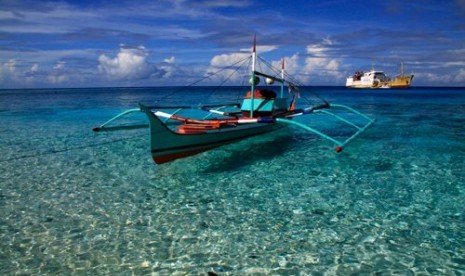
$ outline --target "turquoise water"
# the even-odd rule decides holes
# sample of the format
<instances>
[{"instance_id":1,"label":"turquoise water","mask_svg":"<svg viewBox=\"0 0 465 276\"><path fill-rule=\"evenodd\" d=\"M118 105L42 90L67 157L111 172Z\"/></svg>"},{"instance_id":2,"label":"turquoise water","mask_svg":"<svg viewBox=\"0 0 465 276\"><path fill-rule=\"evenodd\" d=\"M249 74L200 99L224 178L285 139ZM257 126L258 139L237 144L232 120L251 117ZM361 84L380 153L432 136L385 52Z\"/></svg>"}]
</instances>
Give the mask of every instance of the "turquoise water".
<instances>
[{"instance_id":1,"label":"turquoise water","mask_svg":"<svg viewBox=\"0 0 465 276\"><path fill-rule=\"evenodd\" d=\"M416 88L408 90L350 90L326 87L313 89L331 102L348 104L378 119L376 124L338 155L332 144L293 128L239 142L192 157L157 166L151 160L147 130L104 133L92 133L91 129L117 113L145 101L164 96L166 91L162 88L42 90L0 90L0 274L5 275L103 275L337 275L465 275L465 89L437 88ZM193 90L180 95L169 95L172 102L194 104L206 98L212 98L210 93ZM230 92L213 96L214 100L236 99ZM319 123L312 114L303 119L308 123Z\"/></svg>"}]
</instances>

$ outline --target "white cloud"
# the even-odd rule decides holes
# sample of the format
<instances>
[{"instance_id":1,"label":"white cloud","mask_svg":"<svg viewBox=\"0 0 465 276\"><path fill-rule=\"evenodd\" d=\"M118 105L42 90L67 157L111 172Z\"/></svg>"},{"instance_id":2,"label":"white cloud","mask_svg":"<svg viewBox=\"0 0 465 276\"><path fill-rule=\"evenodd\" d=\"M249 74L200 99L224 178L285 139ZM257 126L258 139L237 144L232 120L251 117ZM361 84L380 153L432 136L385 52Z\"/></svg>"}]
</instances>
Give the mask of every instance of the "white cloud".
<instances>
[{"instance_id":1,"label":"white cloud","mask_svg":"<svg viewBox=\"0 0 465 276\"><path fill-rule=\"evenodd\" d=\"M233 82L239 82L243 80L244 76L248 76L249 72L244 71L242 67L241 70L237 70L236 66L244 67L244 65L248 65L248 59L252 54L252 48L245 48L235 53L217 55L212 58L210 62L210 66L207 68L206 73L211 81L226 80ZM260 54L272 51L278 48L272 45L260 45L256 47L257 54ZM235 66L228 69L224 68L229 66Z\"/></svg>"},{"instance_id":2,"label":"white cloud","mask_svg":"<svg viewBox=\"0 0 465 276\"><path fill-rule=\"evenodd\" d=\"M36 75L39 71L39 65L36 63L32 65L29 70L25 72L25 76L27 84L28 83L33 83L35 81L35 77Z\"/></svg>"},{"instance_id":3,"label":"white cloud","mask_svg":"<svg viewBox=\"0 0 465 276\"><path fill-rule=\"evenodd\" d=\"M7 62L3 63L0 67L0 81L3 83L7 82L9 80L14 76L16 68L16 61L12 59L11 59Z\"/></svg>"},{"instance_id":4,"label":"white cloud","mask_svg":"<svg viewBox=\"0 0 465 276\"><path fill-rule=\"evenodd\" d=\"M320 44L313 44L315 45L311 45L307 46L307 53L312 57L318 58L322 58L326 56L326 47L324 47Z\"/></svg>"},{"instance_id":5,"label":"white cloud","mask_svg":"<svg viewBox=\"0 0 465 276\"><path fill-rule=\"evenodd\" d=\"M334 84L340 83L346 77L341 75L340 70L342 59L340 58L334 58L327 54L329 53L330 47L328 47L337 43L329 38L325 38L321 43L310 45L307 46L307 52L308 56L305 61L305 65L304 70L306 74L309 74L316 78L327 81L333 79Z\"/></svg>"},{"instance_id":6,"label":"white cloud","mask_svg":"<svg viewBox=\"0 0 465 276\"><path fill-rule=\"evenodd\" d=\"M1 88L12 86L14 88L16 84L21 84L22 86L36 82L36 76L39 71L39 64L35 63L28 67L13 59L11 59L7 62L1 64L0 69L0 76Z\"/></svg>"},{"instance_id":7,"label":"white cloud","mask_svg":"<svg viewBox=\"0 0 465 276\"><path fill-rule=\"evenodd\" d=\"M169 58L164 59L164 62L160 65L159 66L159 70L151 75L151 79L155 79L159 78L168 79L174 76L176 70L175 61L176 60L174 56L172 56Z\"/></svg>"},{"instance_id":8,"label":"white cloud","mask_svg":"<svg viewBox=\"0 0 465 276\"><path fill-rule=\"evenodd\" d=\"M57 84L61 84L65 82L69 79L67 75L67 73L65 69L65 62L58 62L53 68L53 69L49 74L47 78L47 79L50 83L55 85Z\"/></svg>"},{"instance_id":9,"label":"white cloud","mask_svg":"<svg viewBox=\"0 0 465 276\"><path fill-rule=\"evenodd\" d=\"M436 85L441 84L451 84L451 78L453 78L449 75L439 75L435 73L416 73L415 75L415 79L420 79L424 81L426 81L426 83L433 83Z\"/></svg>"},{"instance_id":10,"label":"white cloud","mask_svg":"<svg viewBox=\"0 0 465 276\"><path fill-rule=\"evenodd\" d=\"M64 62L60 62L56 64L53 68L55 70L63 70L65 65L65 64Z\"/></svg>"},{"instance_id":11,"label":"white cloud","mask_svg":"<svg viewBox=\"0 0 465 276\"><path fill-rule=\"evenodd\" d=\"M285 71L285 73L291 76L296 79L293 81L297 81L301 83L304 83L308 81L308 76L298 74L301 73L300 58L300 57L297 53L289 57L284 57ZM277 60L279 61L275 61L271 62L272 66L279 69L282 68L282 60Z\"/></svg>"},{"instance_id":12,"label":"white cloud","mask_svg":"<svg viewBox=\"0 0 465 276\"><path fill-rule=\"evenodd\" d=\"M37 72L39 69L39 65L37 64L33 64L30 69L30 72Z\"/></svg>"},{"instance_id":13,"label":"white cloud","mask_svg":"<svg viewBox=\"0 0 465 276\"><path fill-rule=\"evenodd\" d=\"M50 83L55 85L57 84L64 83L67 79L68 78L64 75L49 75L47 78L47 79Z\"/></svg>"},{"instance_id":14,"label":"white cloud","mask_svg":"<svg viewBox=\"0 0 465 276\"><path fill-rule=\"evenodd\" d=\"M250 54L244 53L234 53L230 54L224 54L218 55L212 58L210 62L210 66L213 67L218 68L222 68L229 65L234 64L250 56Z\"/></svg>"},{"instance_id":15,"label":"white cloud","mask_svg":"<svg viewBox=\"0 0 465 276\"><path fill-rule=\"evenodd\" d=\"M6 64L8 72L12 74L14 74L16 70L16 64L15 60L11 60Z\"/></svg>"},{"instance_id":16,"label":"white cloud","mask_svg":"<svg viewBox=\"0 0 465 276\"><path fill-rule=\"evenodd\" d=\"M251 55L248 53L233 53L231 54L223 54L215 56L211 59L210 64L206 71L206 75L210 76L208 80L215 82L222 80L238 81L242 80L243 76L244 76L244 72L240 70L239 71L234 68L226 69L224 68L234 64L241 65L241 61L245 61Z\"/></svg>"},{"instance_id":17,"label":"white cloud","mask_svg":"<svg viewBox=\"0 0 465 276\"><path fill-rule=\"evenodd\" d=\"M157 70L148 60L149 53L145 47L141 46L136 48L130 48L122 47L115 58L111 58L103 54L98 59L99 63L98 67L99 71L110 79L121 80L135 80L147 78Z\"/></svg>"},{"instance_id":18,"label":"white cloud","mask_svg":"<svg viewBox=\"0 0 465 276\"><path fill-rule=\"evenodd\" d=\"M172 64L175 62L175 57L173 56L169 57L171 58L166 58L164 61L164 62Z\"/></svg>"},{"instance_id":19,"label":"white cloud","mask_svg":"<svg viewBox=\"0 0 465 276\"><path fill-rule=\"evenodd\" d=\"M454 80L456 83L460 83L465 81L465 69L461 68L458 72L456 76L455 74Z\"/></svg>"}]
</instances>

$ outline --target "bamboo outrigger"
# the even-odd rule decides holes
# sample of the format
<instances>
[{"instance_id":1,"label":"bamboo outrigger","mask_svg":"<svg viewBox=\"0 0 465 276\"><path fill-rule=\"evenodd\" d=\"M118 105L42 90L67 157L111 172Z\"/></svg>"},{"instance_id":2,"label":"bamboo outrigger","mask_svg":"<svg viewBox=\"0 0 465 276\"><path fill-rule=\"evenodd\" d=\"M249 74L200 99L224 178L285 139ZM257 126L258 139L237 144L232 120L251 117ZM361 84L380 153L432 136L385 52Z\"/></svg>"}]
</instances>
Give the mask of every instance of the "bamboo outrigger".
<instances>
[{"instance_id":1,"label":"bamboo outrigger","mask_svg":"<svg viewBox=\"0 0 465 276\"><path fill-rule=\"evenodd\" d=\"M181 158L194 155L220 146L279 129L287 125L295 126L317 135L335 144L336 151L340 152L347 144L373 124L374 120L354 109L345 105L333 104L326 102L304 108L296 108L298 89L294 84L287 81L284 69L284 59L280 71L275 71L274 75L256 70L257 58L255 40L251 57L252 66L250 84L250 90L241 103L226 104L205 106L152 106L140 104L139 108L131 109L119 114L103 124L93 129L95 131L107 131L150 127L151 154L155 163L161 164ZM316 113L329 115L348 125L353 131L351 135L343 139L337 138L292 119L296 117ZM133 112L144 112L149 120L149 125L110 126L116 120ZM205 111L207 115L200 119L192 118L179 115L182 111L195 108ZM335 109L342 109L358 117L363 123L351 121L331 111ZM279 93L267 88L258 87L260 78L265 78L268 84L275 82L279 83ZM285 92L286 85L292 98L289 100Z\"/></svg>"}]
</instances>

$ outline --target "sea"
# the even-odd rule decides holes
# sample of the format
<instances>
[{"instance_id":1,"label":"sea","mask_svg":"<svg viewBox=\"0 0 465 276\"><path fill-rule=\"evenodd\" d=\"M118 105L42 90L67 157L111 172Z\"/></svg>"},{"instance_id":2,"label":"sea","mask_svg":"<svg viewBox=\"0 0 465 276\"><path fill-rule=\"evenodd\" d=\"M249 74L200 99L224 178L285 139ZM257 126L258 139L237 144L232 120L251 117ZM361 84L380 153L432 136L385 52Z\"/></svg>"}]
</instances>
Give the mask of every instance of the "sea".
<instances>
[{"instance_id":1,"label":"sea","mask_svg":"<svg viewBox=\"0 0 465 276\"><path fill-rule=\"evenodd\" d=\"M375 124L337 153L332 143L314 134L291 126L275 132L251 138L166 164L156 165L151 159L149 132L143 129L95 133L91 130L124 110L138 107L138 103L196 105L200 103L236 100L238 96L231 90L216 91L212 88L192 88L175 94L170 87L147 87L143 88L109 88L0 90L0 275L465 275L465 88L414 87L403 90L352 90L341 87L307 87L311 93L330 102L348 105L375 119ZM337 134L341 128L325 125L327 119L317 114L309 114L295 119ZM121 121L147 121L144 114L134 113Z\"/></svg>"}]
</instances>

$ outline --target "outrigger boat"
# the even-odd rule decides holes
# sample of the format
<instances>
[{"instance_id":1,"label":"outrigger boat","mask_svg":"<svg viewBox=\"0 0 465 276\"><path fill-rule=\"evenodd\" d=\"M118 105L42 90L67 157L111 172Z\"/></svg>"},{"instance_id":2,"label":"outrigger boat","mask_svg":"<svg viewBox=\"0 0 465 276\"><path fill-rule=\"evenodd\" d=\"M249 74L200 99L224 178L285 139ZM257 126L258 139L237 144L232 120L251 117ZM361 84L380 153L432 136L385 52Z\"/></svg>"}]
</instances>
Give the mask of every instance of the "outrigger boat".
<instances>
[{"instance_id":1,"label":"outrigger boat","mask_svg":"<svg viewBox=\"0 0 465 276\"><path fill-rule=\"evenodd\" d=\"M252 54L246 59L251 61L251 68L250 89L241 103L195 106L153 106L142 104L137 108L128 110L112 118L98 127L93 128L95 132L150 127L151 154L155 163L161 164L200 153L214 148L250 137L267 133L281 128L287 125L295 126L317 135L335 144L335 148L338 153L352 140L363 132L374 123L374 120L354 109L345 105L333 104L324 101L320 104L296 109L296 101L299 96L298 87L289 81L291 77L285 74L283 58L281 70L272 67L268 64L272 73L257 70L257 62L266 62L257 55L255 39ZM354 131L348 136L341 140L310 126L297 121L293 118L317 113L329 115L349 126ZM133 125L111 126L114 121L133 112L144 112L149 121L149 125ZM185 110L199 109L206 114L199 119L179 115ZM342 109L361 119L355 122L329 110ZM259 87L260 78L266 79L265 87ZM279 86L270 87L275 81ZM284 91L287 86L289 94ZM272 90L277 87L278 92Z\"/></svg>"}]
</instances>

